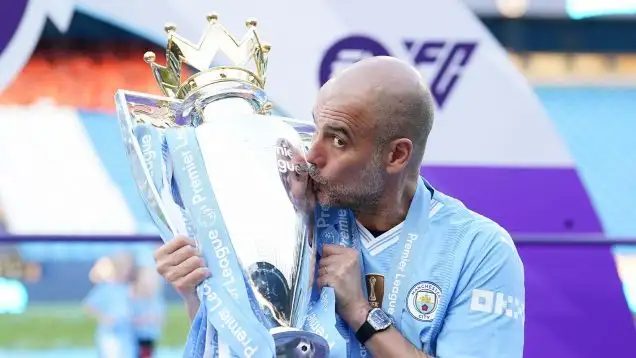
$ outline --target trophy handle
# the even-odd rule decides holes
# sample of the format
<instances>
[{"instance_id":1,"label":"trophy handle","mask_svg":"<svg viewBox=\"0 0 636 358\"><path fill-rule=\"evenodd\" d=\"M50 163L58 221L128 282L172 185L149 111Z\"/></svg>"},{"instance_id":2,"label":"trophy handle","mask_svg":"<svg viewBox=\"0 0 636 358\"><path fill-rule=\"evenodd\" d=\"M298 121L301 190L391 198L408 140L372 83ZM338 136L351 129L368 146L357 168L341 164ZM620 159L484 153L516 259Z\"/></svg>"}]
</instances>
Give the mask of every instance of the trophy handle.
<instances>
[{"instance_id":1,"label":"trophy handle","mask_svg":"<svg viewBox=\"0 0 636 358\"><path fill-rule=\"evenodd\" d=\"M170 98L150 95L131 91L117 90L115 97L116 108L123 140L135 183L149 215L157 227L160 235L164 241L170 240L178 231L176 226L170 219L163 200L161 200L161 188L157 187L157 180L153 180L154 176L162 179L163 175L153 175L153 171L149 168L148 157L134 131L140 125L146 125L156 131L154 140L160 140L159 146L163 141L163 130L170 127L179 111L180 103ZM157 162L153 170L162 172L164 165L160 149L158 153L154 153L153 157ZM166 187L161 182L160 187Z\"/></svg>"},{"instance_id":2,"label":"trophy handle","mask_svg":"<svg viewBox=\"0 0 636 358\"><path fill-rule=\"evenodd\" d=\"M274 338L277 358L325 358L329 357L330 348L327 341L320 335L310 332L288 327L277 327L269 330Z\"/></svg>"}]
</instances>

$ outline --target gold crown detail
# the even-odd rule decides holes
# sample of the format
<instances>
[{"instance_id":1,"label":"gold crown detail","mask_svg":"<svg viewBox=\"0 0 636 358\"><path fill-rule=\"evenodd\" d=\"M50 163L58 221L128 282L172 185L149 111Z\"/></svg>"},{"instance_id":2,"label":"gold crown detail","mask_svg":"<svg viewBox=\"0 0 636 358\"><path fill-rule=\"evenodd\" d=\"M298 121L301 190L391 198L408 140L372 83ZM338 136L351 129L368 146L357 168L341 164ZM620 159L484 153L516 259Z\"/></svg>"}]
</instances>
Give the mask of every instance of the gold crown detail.
<instances>
[{"instance_id":1,"label":"gold crown detail","mask_svg":"<svg viewBox=\"0 0 636 358\"><path fill-rule=\"evenodd\" d=\"M208 25L199 43L195 45L176 33L176 26L169 24L165 25L165 30L168 35L168 43L166 47L166 58L167 66L158 65L155 61L156 57L153 52L146 52L143 59L150 64L154 76L162 92L168 97L182 99L195 90L209 84L224 81L243 81L264 90L266 78L267 60L271 46L261 42L256 31L257 21L249 18L245 23L248 31L240 41L218 22L218 14L212 13L207 16ZM230 65L216 66L212 67L212 62L220 51L233 63ZM184 62L199 72L182 82L182 66ZM251 61L254 69L248 69Z\"/></svg>"}]
</instances>

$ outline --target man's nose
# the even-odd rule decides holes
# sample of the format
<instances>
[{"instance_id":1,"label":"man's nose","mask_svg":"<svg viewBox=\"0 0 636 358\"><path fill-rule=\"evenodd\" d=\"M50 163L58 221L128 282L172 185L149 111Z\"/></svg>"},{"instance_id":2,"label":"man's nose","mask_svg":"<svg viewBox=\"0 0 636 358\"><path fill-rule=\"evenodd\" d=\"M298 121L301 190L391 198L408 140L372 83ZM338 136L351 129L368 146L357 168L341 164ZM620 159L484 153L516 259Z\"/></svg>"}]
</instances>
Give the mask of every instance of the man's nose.
<instances>
[{"instance_id":1,"label":"man's nose","mask_svg":"<svg viewBox=\"0 0 636 358\"><path fill-rule=\"evenodd\" d=\"M314 141L311 146L307 153L306 158L307 162L314 165L319 169L323 167L326 162L325 158L324 153L321 149L318 141Z\"/></svg>"}]
</instances>

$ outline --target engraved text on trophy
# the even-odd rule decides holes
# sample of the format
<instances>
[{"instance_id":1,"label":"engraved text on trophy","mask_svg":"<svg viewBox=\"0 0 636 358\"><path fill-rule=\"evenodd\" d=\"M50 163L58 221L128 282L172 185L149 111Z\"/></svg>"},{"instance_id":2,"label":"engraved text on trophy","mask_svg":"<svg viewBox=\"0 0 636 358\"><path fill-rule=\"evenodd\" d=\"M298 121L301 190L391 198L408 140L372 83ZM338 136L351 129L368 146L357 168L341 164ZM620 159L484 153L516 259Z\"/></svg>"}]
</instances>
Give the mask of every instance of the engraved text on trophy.
<instances>
[{"instance_id":1,"label":"engraved text on trophy","mask_svg":"<svg viewBox=\"0 0 636 358\"><path fill-rule=\"evenodd\" d=\"M203 183L200 177L201 175L194 164L194 155L188 150L182 152L177 155L182 155L189 181L189 186L193 192L192 199L192 205L200 205L200 210L195 218L202 227L209 228L207 235L207 239L211 241L212 247L214 251L214 256L219 260L219 264L221 268L220 277L223 283L221 284L225 287L232 298L238 299L238 294L232 286L235 282L237 273L233 272L228 260L229 248L223 244L219 236L216 219L216 214L212 208L207 204L209 199L203 192ZM178 141L177 150L188 147L188 139L181 131L176 137Z\"/></svg>"},{"instance_id":2,"label":"engraved text on trophy","mask_svg":"<svg viewBox=\"0 0 636 358\"><path fill-rule=\"evenodd\" d=\"M280 140L275 147L276 157L276 163L279 173L284 174L290 172L295 172L302 175L302 170L304 161L304 157L301 150L294 146L286 140Z\"/></svg>"}]
</instances>

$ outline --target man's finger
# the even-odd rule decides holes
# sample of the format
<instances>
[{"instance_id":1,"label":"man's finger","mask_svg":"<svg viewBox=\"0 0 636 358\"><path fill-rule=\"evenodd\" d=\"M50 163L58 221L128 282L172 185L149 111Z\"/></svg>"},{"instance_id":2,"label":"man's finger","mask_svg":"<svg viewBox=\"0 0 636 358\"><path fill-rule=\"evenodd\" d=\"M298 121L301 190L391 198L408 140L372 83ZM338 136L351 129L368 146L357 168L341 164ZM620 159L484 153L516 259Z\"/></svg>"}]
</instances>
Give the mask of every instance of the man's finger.
<instances>
[{"instance_id":1,"label":"man's finger","mask_svg":"<svg viewBox=\"0 0 636 358\"><path fill-rule=\"evenodd\" d=\"M179 276L183 277L187 277L191 272L195 271L199 268L206 268L205 263L201 257L196 256L192 256L177 266L176 269L180 272Z\"/></svg>"},{"instance_id":2,"label":"man's finger","mask_svg":"<svg viewBox=\"0 0 636 358\"><path fill-rule=\"evenodd\" d=\"M211 275L208 269L203 267L201 267L191 272L186 276L181 278L174 282L174 287L178 290L182 290L184 291L195 287L199 284L205 279Z\"/></svg>"},{"instance_id":3,"label":"man's finger","mask_svg":"<svg viewBox=\"0 0 636 358\"><path fill-rule=\"evenodd\" d=\"M325 257L327 256L340 254L344 253L347 249L344 247L340 245L334 244L323 244L322 249L322 256Z\"/></svg>"},{"instance_id":4,"label":"man's finger","mask_svg":"<svg viewBox=\"0 0 636 358\"><path fill-rule=\"evenodd\" d=\"M199 257L193 256L175 266L172 267L165 272L164 277L168 282L175 283L188 276L192 272L203 266L203 260Z\"/></svg>"},{"instance_id":5,"label":"man's finger","mask_svg":"<svg viewBox=\"0 0 636 358\"><path fill-rule=\"evenodd\" d=\"M194 246L196 245L194 241L182 235L177 235L174 239L163 245L155 252L155 260L161 257L166 256L176 251L182 247L188 245Z\"/></svg>"},{"instance_id":6,"label":"man's finger","mask_svg":"<svg viewBox=\"0 0 636 358\"><path fill-rule=\"evenodd\" d=\"M328 275L325 275L318 277L317 282L318 287L320 288L327 287L331 287L329 283L329 279Z\"/></svg>"},{"instance_id":7,"label":"man's finger","mask_svg":"<svg viewBox=\"0 0 636 358\"><path fill-rule=\"evenodd\" d=\"M327 275L329 273L328 271L328 267L326 266L322 266L318 268L318 278L320 278Z\"/></svg>"},{"instance_id":8,"label":"man's finger","mask_svg":"<svg viewBox=\"0 0 636 358\"><path fill-rule=\"evenodd\" d=\"M181 247L187 245L196 247L196 243L195 240L191 239L184 235L176 235L174 239L168 242L167 246L167 250L173 250L170 252L171 251L166 252L169 253L173 252L177 250Z\"/></svg>"},{"instance_id":9,"label":"man's finger","mask_svg":"<svg viewBox=\"0 0 636 358\"><path fill-rule=\"evenodd\" d=\"M326 257L322 257L319 262L319 267L321 268L329 266L337 265L339 259L338 255L333 255Z\"/></svg>"},{"instance_id":10,"label":"man's finger","mask_svg":"<svg viewBox=\"0 0 636 358\"><path fill-rule=\"evenodd\" d=\"M171 266L177 266L192 257L201 257L200 253L194 246L186 245L181 247L177 250L169 255L166 261Z\"/></svg>"}]
</instances>

